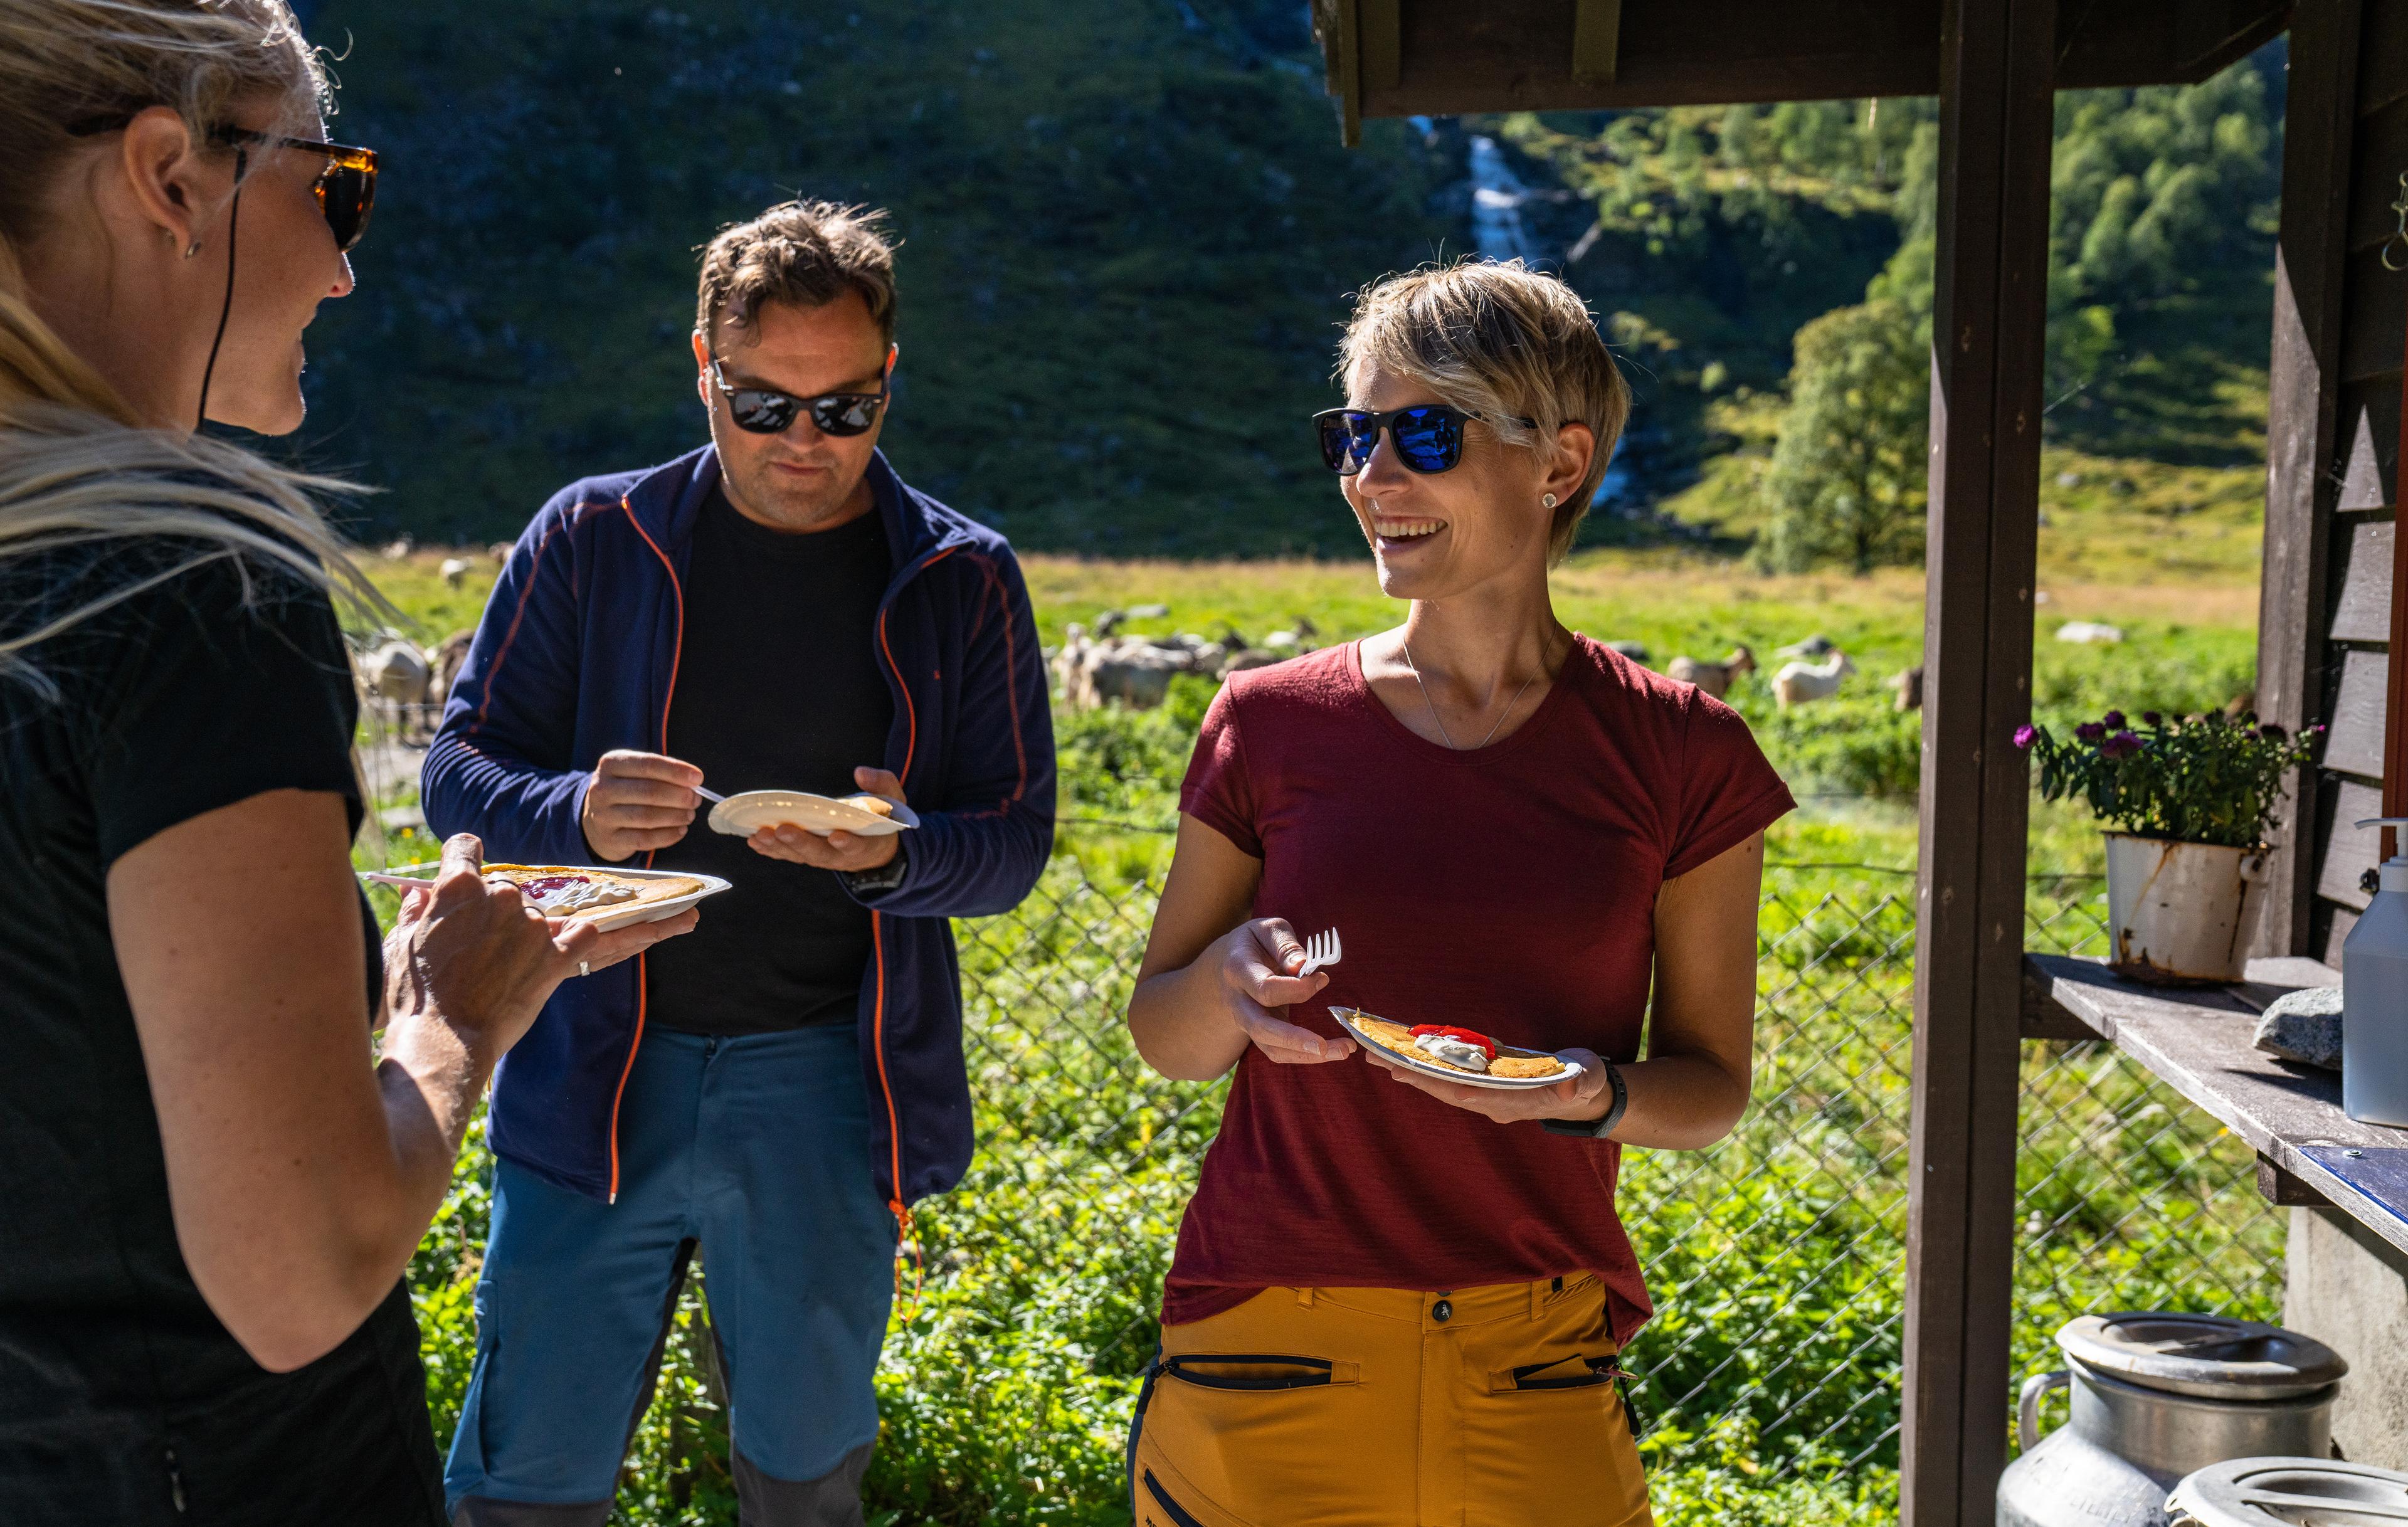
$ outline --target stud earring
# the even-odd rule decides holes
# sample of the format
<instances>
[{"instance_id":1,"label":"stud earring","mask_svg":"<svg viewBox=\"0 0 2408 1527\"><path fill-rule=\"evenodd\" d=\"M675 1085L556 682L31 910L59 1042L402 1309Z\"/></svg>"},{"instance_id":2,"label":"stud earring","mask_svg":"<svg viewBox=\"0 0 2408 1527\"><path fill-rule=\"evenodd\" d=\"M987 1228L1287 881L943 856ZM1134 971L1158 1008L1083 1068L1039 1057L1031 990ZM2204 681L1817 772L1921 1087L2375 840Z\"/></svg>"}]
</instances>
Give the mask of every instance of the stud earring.
<instances>
[{"instance_id":1,"label":"stud earring","mask_svg":"<svg viewBox=\"0 0 2408 1527\"><path fill-rule=\"evenodd\" d=\"M1557 496L1552 493L1542 495L1542 507L1552 510L1557 503Z\"/></svg>"},{"instance_id":2,"label":"stud earring","mask_svg":"<svg viewBox=\"0 0 2408 1527\"><path fill-rule=\"evenodd\" d=\"M189 260L196 256L202 248L201 242L195 238L183 252L183 258Z\"/></svg>"}]
</instances>

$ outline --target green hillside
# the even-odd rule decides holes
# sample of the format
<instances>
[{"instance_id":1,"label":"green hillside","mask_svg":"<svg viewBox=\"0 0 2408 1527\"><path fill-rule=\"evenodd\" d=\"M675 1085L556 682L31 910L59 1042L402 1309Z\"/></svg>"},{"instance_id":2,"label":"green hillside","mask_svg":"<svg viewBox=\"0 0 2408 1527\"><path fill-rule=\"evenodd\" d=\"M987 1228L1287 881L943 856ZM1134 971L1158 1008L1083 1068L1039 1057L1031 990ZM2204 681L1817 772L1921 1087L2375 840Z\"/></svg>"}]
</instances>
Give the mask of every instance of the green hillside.
<instances>
[{"instance_id":1,"label":"green hillside","mask_svg":"<svg viewBox=\"0 0 2408 1527\"><path fill-rule=\"evenodd\" d=\"M702 439L688 353L695 248L719 226L795 193L887 205L903 237L897 402L886 440L907 476L1028 545L1094 553L1330 553L1354 540L1328 496L1303 419L1328 402L1328 359L1347 293L1374 275L1460 249L1462 217L1440 204L1460 163L1400 123L1381 124L1359 153L1340 150L1298 4L1260 0L1067 6L1008 0L970 7L923 0L782 7L689 0L676 9L623 0L525 0L511 6L331 0L310 23L320 39L349 39L337 136L378 147L386 172L355 297L329 306L312 336L314 408L305 450L391 491L370 506L376 526L479 540L510 534L566 479L663 459Z\"/></svg>"},{"instance_id":2,"label":"green hillside","mask_svg":"<svg viewBox=\"0 0 2408 1527\"><path fill-rule=\"evenodd\" d=\"M1304 416L1331 401L1330 353L1351 291L1383 272L1465 252L1478 235L1473 181L1510 193L1514 242L1573 282L1597 309L1633 383L1637 407L1590 542L1668 542L1730 554L1756 544L1799 326L1875 295L1899 324L1928 327L1934 103L1839 102L1369 123L1363 150L1341 151L1301 5L1292 0L1140 0L1114 7L904 0L764 9L723 1L534 0L506 7L323 0L310 30L344 46L338 137L377 146L387 171L356 296L329 306L313 335L307 459L378 485L365 529L468 542L511 536L548 493L573 477L659 461L702 439L686 347L695 250L718 226L796 193L888 206L902 235L901 366L887 441L905 475L1036 550L1106 556L1352 555L1359 544L1309 444ZM2283 64L2280 43L2196 88L2068 94L2057 114L2049 436L2091 480L2149 482L2153 467L2238 475L2169 489L2174 516L2213 501L2233 533L2213 562L2248 555L2246 473L2259 466ZM2107 504L2101 531L2146 540L2165 526ZM1920 438L1886 443L1896 460L1919 460Z\"/></svg>"}]
</instances>

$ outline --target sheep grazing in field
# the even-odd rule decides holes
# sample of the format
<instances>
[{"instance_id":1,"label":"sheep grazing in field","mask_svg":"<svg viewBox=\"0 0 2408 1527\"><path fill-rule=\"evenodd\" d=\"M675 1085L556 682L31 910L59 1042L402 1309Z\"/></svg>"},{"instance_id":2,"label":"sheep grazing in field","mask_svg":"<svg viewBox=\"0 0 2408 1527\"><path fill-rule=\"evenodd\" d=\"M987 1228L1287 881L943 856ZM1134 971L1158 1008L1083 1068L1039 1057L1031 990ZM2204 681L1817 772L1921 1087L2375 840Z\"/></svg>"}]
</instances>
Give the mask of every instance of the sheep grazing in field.
<instances>
[{"instance_id":1,"label":"sheep grazing in field","mask_svg":"<svg viewBox=\"0 0 2408 1527\"><path fill-rule=\"evenodd\" d=\"M2055 633L2056 639L2061 641L2084 644L2113 644L2124 641L2124 634L2119 627L2102 623L2085 621L2071 621L2061 625Z\"/></svg>"},{"instance_id":2,"label":"sheep grazing in field","mask_svg":"<svg viewBox=\"0 0 2408 1527\"><path fill-rule=\"evenodd\" d=\"M1775 655L1793 658L1799 657L1824 658L1836 649L1828 636L1816 633L1799 641L1778 649Z\"/></svg>"},{"instance_id":3,"label":"sheep grazing in field","mask_svg":"<svg viewBox=\"0 0 2408 1527\"><path fill-rule=\"evenodd\" d=\"M1893 676L1890 683L1896 693L1895 709L1899 712L1918 710L1923 706L1924 667L1918 664L1903 670Z\"/></svg>"},{"instance_id":4,"label":"sheep grazing in field","mask_svg":"<svg viewBox=\"0 0 2408 1527\"><path fill-rule=\"evenodd\" d=\"M497 568L507 565L513 549L513 543L506 541L496 541L487 547L486 554Z\"/></svg>"},{"instance_id":5,"label":"sheep grazing in field","mask_svg":"<svg viewBox=\"0 0 2408 1527\"><path fill-rule=\"evenodd\" d=\"M431 674L425 655L417 646L398 637L389 639L371 651L361 662L361 674L369 695L395 705L412 705L423 702Z\"/></svg>"},{"instance_id":6,"label":"sheep grazing in field","mask_svg":"<svg viewBox=\"0 0 2408 1527\"><path fill-rule=\"evenodd\" d=\"M1858 670L1843 652L1834 649L1819 665L1792 660L1773 675L1772 685L1777 704L1784 710L1804 702L1829 698L1836 693L1843 677Z\"/></svg>"},{"instance_id":7,"label":"sheep grazing in field","mask_svg":"<svg viewBox=\"0 0 2408 1527\"><path fill-rule=\"evenodd\" d=\"M1152 709L1165 699L1171 677L1186 671L1219 676L1231 657L1229 645L1188 632L1168 639L1123 636L1096 641L1079 624L1067 627L1065 643L1053 658L1053 669L1064 700L1073 709L1095 709L1114 701L1129 709Z\"/></svg>"},{"instance_id":8,"label":"sheep grazing in field","mask_svg":"<svg viewBox=\"0 0 2408 1527\"><path fill-rule=\"evenodd\" d=\"M455 556L445 559L440 565L439 572L447 585L455 590L462 587L466 575L471 569L471 563L465 558Z\"/></svg>"},{"instance_id":9,"label":"sheep grazing in field","mask_svg":"<svg viewBox=\"0 0 2408 1527\"><path fill-rule=\"evenodd\" d=\"M1727 658L1719 662L1699 660L1685 655L1676 656L1668 668L1669 676L1677 681L1693 684L1701 691L1716 699L1726 699L1732 680L1742 672L1755 671L1757 666L1750 649L1743 644L1735 647Z\"/></svg>"}]
</instances>

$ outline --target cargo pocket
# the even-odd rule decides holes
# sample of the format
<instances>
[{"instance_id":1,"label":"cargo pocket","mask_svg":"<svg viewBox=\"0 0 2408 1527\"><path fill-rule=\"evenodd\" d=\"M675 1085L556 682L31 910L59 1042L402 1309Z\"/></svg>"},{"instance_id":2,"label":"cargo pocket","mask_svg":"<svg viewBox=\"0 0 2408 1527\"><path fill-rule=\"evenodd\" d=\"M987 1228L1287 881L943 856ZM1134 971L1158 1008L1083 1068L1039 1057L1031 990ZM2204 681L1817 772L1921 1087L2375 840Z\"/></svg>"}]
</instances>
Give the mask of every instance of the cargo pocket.
<instances>
[{"instance_id":1,"label":"cargo pocket","mask_svg":"<svg viewBox=\"0 0 2408 1527\"><path fill-rule=\"evenodd\" d=\"M1342 1440L1348 1423L1326 1409L1334 1391L1360 1394L1360 1363L1310 1356L1259 1353L1182 1353L1159 1357L1147 1368L1132 1423L1129 1455L1131 1498L1140 1527L1245 1527L1313 1518L1309 1496L1328 1486L1326 1449ZM1286 1507L1300 1505L1307 1515L1294 1516Z\"/></svg>"},{"instance_id":2,"label":"cargo pocket","mask_svg":"<svg viewBox=\"0 0 2408 1527\"><path fill-rule=\"evenodd\" d=\"M1593 1357L1576 1356L1492 1373L1489 1389L1492 1394L1541 1392L1612 1387L1618 1395L1626 1422L1634 1437L1641 1428L1628 1388L1632 1376L1619 1365L1617 1353Z\"/></svg>"}]
</instances>

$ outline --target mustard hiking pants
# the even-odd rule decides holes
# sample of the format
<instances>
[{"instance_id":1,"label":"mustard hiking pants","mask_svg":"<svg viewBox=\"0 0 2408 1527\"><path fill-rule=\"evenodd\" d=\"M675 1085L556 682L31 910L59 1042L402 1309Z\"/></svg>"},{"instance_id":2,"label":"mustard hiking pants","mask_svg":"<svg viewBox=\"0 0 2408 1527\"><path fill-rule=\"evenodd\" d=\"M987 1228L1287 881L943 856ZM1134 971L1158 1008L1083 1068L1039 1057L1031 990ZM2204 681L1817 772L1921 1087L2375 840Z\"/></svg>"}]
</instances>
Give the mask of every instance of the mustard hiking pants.
<instances>
[{"instance_id":1,"label":"mustard hiking pants","mask_svg":"<svg viewBox=\"0 0 2408 1527\"><path fill-rule=\"evenodd\" d=\"M1591 1275L1438 1293L1385 1289L1269 1288L1232 1310L1166 1329L1133 1420L1129 1455L1136 1523L1153 1527L1653 1527L1646 1491L1605 1318L1603 1289Z\"/></svg>"}]
</instances>

